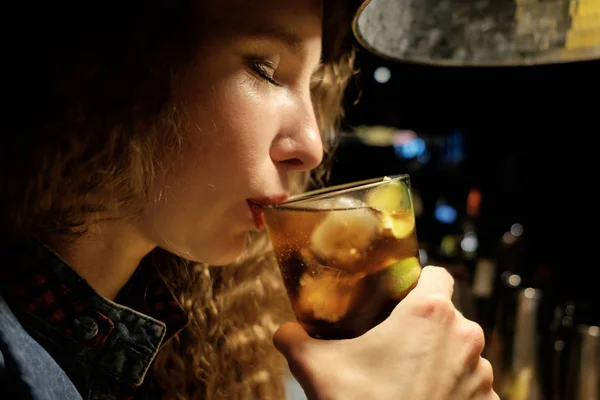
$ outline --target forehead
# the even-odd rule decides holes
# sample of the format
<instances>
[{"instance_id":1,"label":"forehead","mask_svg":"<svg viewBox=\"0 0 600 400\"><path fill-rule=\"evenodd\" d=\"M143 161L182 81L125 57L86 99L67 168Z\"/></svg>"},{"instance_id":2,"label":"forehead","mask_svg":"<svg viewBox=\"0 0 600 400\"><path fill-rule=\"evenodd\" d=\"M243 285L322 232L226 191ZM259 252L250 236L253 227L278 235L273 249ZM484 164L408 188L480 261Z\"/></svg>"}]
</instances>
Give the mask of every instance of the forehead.
<instances>
[{"instance_id":1,"label":"forehead","mask_svg":"<svg viewBox=\"0 0 600 400\"><path fill-rule=\"evenodd\" d=\"M298 31L307 34L314 34L316 29L320 30L322 19L322 0L205 0L202 9L203 19L207 25L204 27L215 33L232 34L251 34L255 32L268 31L275 27L286 27L290 30Z\"/></svg>"}]
</instances>

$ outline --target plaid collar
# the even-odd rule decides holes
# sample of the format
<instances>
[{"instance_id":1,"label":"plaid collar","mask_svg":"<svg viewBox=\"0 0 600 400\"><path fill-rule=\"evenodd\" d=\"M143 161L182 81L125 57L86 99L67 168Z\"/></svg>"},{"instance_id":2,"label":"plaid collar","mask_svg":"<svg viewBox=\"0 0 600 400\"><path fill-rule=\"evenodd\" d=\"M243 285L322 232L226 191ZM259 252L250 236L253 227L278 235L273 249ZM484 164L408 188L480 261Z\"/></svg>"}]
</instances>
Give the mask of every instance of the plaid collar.
<instances>
[{"instance_id":1,"label":"plaid collar","mask_svg":"<svg viewBox=\"0 0 600 400\"><path fill-rule=\"evenodd\" d=\"M33 240L5 254L0 269L0 292L25 328L34 336L40 334L54 342L62 343L63 353L70 354L105 375L115 377L120 384L132 389L140 385L154 357L163 344L182 330L188 323L187 315L173 295L156 269L150 265L140 266L134 275L121 291L115 303L100 295L60 257L38 241Z\"/></svg>"}]
</instances>

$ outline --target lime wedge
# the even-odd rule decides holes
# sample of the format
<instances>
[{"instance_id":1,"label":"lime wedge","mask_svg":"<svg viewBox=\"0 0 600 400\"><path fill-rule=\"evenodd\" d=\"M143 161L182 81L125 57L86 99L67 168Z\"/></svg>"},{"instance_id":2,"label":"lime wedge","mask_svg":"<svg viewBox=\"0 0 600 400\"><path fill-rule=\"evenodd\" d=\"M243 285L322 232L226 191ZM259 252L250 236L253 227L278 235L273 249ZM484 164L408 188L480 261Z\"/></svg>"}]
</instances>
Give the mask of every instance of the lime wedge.
<instances>
[{"instance_id":1,"label":"lime wedge","mask_svg":"<svg viewBox=\"0 0 600 400\"><path fill-rule=\"evenodd\" d=\"M406 200L410 200L407 188L402 184L398 182L394 182L380 186L370 191L367 195L365 200L368 206L380 211L389 211L387 212L407 210L411 204Z\"/></svg>"},{"instance_id":2,"label":"lime wedge","mask_svg":"<svg viewBox=\"0 0 600 400\"><path fill-rule=\"evenodd\" d=\"M403 294L413 286L418 281L421 271L421 267L419 259L416 257L411 257L397 262L389 266L386 270L386 279L389 289L395 294Z\"/></svg>"}]
</instances>

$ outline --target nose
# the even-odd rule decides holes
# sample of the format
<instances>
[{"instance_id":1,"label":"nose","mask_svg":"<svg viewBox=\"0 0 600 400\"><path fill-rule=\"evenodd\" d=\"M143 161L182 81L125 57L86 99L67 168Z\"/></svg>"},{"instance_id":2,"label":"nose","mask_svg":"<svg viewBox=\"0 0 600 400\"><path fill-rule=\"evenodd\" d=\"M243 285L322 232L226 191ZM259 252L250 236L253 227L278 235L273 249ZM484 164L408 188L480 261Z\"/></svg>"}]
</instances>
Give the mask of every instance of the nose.
<instances>
[{"instance_id":1,"label":"nose","mask_svg":"<svg viewBox=\"0 0 600 400\"><path fill-rule=\"evenodd\" d=\"M271 146L270 153L271 158L275 164L291 171L308 171L317 167L321 162L323 158L323 145L314 109L311 100L306 100L289 112L283 121L281 129Z\"/></svg>"}]
</instances>

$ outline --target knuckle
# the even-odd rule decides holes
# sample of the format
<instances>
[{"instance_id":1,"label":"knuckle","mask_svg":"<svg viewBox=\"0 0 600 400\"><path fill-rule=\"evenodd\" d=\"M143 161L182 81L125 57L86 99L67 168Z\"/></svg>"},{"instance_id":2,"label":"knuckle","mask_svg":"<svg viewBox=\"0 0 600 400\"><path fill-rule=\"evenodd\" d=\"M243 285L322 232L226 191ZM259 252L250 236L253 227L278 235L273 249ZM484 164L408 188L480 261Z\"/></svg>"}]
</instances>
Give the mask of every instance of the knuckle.
<instances>
[{"instance_id":1,"label":"knuckle","mask_svg":"<svg viewBox=\"0 0 600 400\"><path fill-rule=\"evenodd\" d=\"M491 389L493 387L494 379L494 375L493 368L490 362L486 358L481 358L480 365L481 374L482 386L487 389Z\"/></svg>"},{"instance_id":2,"label":"knuckle","mask_svg":"<svg viewBox=\"0 0 600 400\"><path fill-rule=\"evenodd\" d=\"M435 293L428 295L419 303L418 312L419 315L426 318L432 318L441 321L446 321L455 315L455 309L454 305L450 299L444 295Z\"/></svg>"},{"instance_id":3,"label":"knuckle","mask_svg":"<svg viewBox=\"0 0 600 400\"><path fill-rule=\"evenodd\" d=\"M468 346L471 351L472 356L479 356L483 352L485 345L485 336L483 330L480 325L470 320L464 319L460 325L458 335L460 340Z\"/></svg>"}]
</instances>

